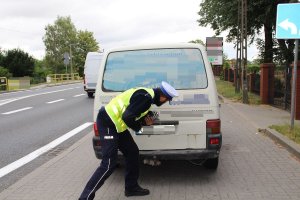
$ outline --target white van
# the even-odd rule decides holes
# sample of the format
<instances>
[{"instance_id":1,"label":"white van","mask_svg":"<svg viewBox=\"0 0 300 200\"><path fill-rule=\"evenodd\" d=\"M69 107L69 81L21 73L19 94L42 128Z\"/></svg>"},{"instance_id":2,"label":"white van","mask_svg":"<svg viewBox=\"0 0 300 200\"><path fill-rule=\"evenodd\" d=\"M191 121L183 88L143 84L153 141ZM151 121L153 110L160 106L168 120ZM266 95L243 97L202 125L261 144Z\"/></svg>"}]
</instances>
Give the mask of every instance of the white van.
<instances>
[{"instance_id":1,"label":"white van","mask_svg":"<svg viewBox=\"0 0 300 200\"><path fill-rule=\"evenodd\" d=\"M88 52L87 56L86 57L84 68L84 89L87 93L88 97L92 98L95 92L99 69L101 64L102 57L102 53L96 52Z\"/></svg>"},{"instance_id":2,"label":"white van","mask_svg":"<svg viewBox=\"0 0 300 200\"><path fill-rule=\"evenodd\" d=\"M140 156L145 159L165 160L164 159L180 160L178 159L203 161L204 165L211 169L216 169L218 165L219 156L222 140L219 103L213 73L204 48L198 44L186 43L182 44L155 45L147 46L138 46L114 49L107 52L104 56L99 73L99 77L95 96L94 107L94 120L95 122L100 107L106 105L113 97L130 88L135 87L143 87L154 88L159 86L163 80L170 84L178 91L179 97L173 98L174 100L159 107L152 105L151 110L159 113L159 120L152 126L143 127L143 131L140 135L131 130L132 135L140 150ZM101 158L101 146L96 130L93 139L93 145L97 158ZM94 124L94 129L97 129L96 124Z\"/></svg>"}]
</instances>

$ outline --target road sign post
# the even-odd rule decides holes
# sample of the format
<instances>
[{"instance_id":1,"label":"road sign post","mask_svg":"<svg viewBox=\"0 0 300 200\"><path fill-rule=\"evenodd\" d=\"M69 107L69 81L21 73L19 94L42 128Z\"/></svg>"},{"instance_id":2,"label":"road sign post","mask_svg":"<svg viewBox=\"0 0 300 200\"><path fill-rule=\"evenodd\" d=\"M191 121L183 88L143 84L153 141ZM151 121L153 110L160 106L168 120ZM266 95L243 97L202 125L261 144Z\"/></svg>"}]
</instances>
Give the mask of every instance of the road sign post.
<instances>
[{"instance_id":1,"label":"road sign post","mask_svg":"<svg viewBox=\"0 0 300 200\"><path fill-rule=\"evenodd\" d=\"M66 75L68 73L67 70L67 65L68 65L70 60L70 56L68 52L65 52L63 56L64 56L64 64L66 68Z\"/></svg>"},{"instance_id":2,"label":"road sign post","mask_svg":"<svg viewBox=\"0 0 300 200\"><path fill-rule=\"evenodd\" d=\"M296 87L297 72L297 68L298 52L299 40L296 40L295 43L295 47L294 54L295 52L294 61L294 66L293 75L292 88L291 111L291 129L295 128L294 127L295 110L295 97L296 89L297 85Z\"/></svg>"},{"instance_id":3,"label":"road sign post","mask_svg":"<svg viewBox=\"0 0 300 200\"><path fill-rule=\"evenodd\" d=\"M291 115L291 129L295 128L294 127L295 109L295 98L296 86L297 72L298 50L300 35L300 11L299 13L300 7L300 3L290 3L286 4L278 4L277 10L276 27L276 38L279 39L295 39L294 61L293 80L292 84Z\"/></svg>"}]
</instances>

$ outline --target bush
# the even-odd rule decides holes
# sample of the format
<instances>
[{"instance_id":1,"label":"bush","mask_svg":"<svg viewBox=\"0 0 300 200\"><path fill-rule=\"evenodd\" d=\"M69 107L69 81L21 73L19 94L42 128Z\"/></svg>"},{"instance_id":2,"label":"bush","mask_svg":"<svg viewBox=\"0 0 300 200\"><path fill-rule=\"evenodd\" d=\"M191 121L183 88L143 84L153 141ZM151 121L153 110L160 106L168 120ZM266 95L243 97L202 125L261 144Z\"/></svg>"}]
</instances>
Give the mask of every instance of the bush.
<instances>
[{"instance_id":1,"label":"bush","mask_svg":"<svg viewBox=\"0 0 300 200\"><path fill-rule=\"evenodd\" d=\"M256 65L248 65L247 68L248 72L251 73L256 73L260 71L260 66Z\"/></svg>"},{"instance_id":2,"label":"bush","mask_svg":"<svg viewBox=\"0 0 300 200\"><path fill-rule=\"evenodd\" d=\"M46 71L40 71L38 70L33 73L33 77L31 79L31 84L35 84L42 83L46 82L46 78L47 74Z\"/></svg>"},{"instance_id":3,"label":"bush","mask_svg":"<svg viewBox=\"0 0 300 200\"><path fill-rule=\"evenodd\" d=\"M9 73L9 70L5 68L0 66L0 77L4 77L9 78L13 76L11 75L13 74Z\"/></svg>"},{"instance_id":4,"label":"bush","mask_svg":"<svg viewBox=\"0 0 300 200\"><path fill-rule=\"evenodd\" d=\"M221 70L220 75L220 80L225 80L224 77L224 70Z\"/></svg>"},{"instance_id":5,"label":"bush","mask_svg":"<svg viewBox=\"0 0 300 200\"><path fill-rule=\"evenodd\" d=\"M34 66L34 70L31 80L31 84L35 84L42 83L46 82L46 78L47 74L49 74L50 73L45 66L43 61L40 61L36 60Z\"/></svg>"}]
</instances>

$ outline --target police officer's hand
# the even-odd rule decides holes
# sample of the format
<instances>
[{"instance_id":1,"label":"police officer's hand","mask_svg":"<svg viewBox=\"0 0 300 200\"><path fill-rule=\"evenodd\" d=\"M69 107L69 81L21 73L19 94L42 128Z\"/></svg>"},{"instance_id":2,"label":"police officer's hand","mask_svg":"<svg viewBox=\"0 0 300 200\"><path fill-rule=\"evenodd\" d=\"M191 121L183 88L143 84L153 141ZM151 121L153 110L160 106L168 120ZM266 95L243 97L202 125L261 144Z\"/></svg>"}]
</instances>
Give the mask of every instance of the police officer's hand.
<instances>
[{"instance_id":1,"label":"police officer's hand","mask_svg":"<svg viewBox=\"0 0 300 200\"><path fill-rule=\"evenodd\" d=\"M146 125L148 125L148 126L153 124L154 123L154 119L150 116L148 114L144 119Z\"/></svg>"}]
</instances>

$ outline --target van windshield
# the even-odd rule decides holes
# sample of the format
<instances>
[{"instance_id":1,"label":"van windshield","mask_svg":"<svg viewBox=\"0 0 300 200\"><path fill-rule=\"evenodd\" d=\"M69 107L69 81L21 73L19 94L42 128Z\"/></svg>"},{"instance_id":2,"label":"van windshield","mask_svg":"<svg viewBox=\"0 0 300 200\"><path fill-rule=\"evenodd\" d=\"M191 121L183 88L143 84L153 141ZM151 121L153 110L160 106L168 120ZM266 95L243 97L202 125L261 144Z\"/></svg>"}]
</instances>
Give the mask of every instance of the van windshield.
<instances>
[{"instance_id":1,"label":"van windshield","mask_svg":"<svg viewBox=\"0 0 300 200\"><path fill-rule=\"evenodd\" d=\"M205 67L200 50L195 48L182 48L178 49L162 49L140 50L125 51L113 52L108 55L103 77L103 91L124 91L133 87L143 87L154 88L159 86L162 81L165 81L172 85L175 89L199 89L207 87L207 79Z\"/></svg>"}]
</instances>

